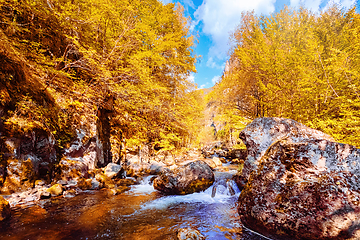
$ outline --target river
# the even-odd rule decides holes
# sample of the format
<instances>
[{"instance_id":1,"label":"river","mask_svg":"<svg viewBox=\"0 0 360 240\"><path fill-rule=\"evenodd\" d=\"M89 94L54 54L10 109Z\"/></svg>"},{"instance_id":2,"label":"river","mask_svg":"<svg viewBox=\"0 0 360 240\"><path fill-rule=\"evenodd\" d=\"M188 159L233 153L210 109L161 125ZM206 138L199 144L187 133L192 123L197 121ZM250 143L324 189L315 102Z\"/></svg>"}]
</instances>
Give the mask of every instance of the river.
<instances>
[{"instance_id":1,"label":"river","mask_svg":"<svg viewBox=\"0 0 360 240\"><path fill-rule=\"evenodd\" d=\"M11 219L1 224L0 229L0 239L37 239L114 239L149 240L176 239L176 231L180 228L185 228L189 227L198 229L208 239L216 239L265 240L266 238L242 226L236 208L236 203L240 193L232 181L227 181L235 171L229 165L215 172L216 181L213 186L203 192L180 196L167 196L160 193L153 188L150 182L150 176L144 178L140 184L132 186L130 190L120 195L113 195L107 191L88 191L71 198L58 198L41 201L32 206L14 208ZM216 185L216 192L212 189ZM229 185L235 190L231 191Z\"/></svg>"}]
</instances>

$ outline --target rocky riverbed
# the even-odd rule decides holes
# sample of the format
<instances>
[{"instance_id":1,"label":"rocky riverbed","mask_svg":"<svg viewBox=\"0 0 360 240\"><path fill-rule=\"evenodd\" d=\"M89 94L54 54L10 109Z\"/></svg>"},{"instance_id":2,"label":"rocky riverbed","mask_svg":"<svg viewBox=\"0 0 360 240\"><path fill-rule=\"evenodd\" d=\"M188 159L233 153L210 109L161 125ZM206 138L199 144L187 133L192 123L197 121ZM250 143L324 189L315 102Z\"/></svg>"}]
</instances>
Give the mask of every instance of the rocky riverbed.
<instances>
[{"instance_id":1,"label":"rocky riverbed","mask_svg":"<svg viewBox=\"0 0 360 240\"><path fill-rule=\"evenodd\" d=\"M40 200L34 204L25 208L20 205L12 208L12 217L0 225L0 239L38 239L51 237L53 239L173 239L183 239L184 234L199 234L207 239L224 239L263 240L267 239L246 228L240 223L236 207L239 191L231 178L237 171L237 165L224 164L214 171L215 181L213 185L206 190L185 195L172 195L164 194L154 188L151 182L153 175L141 178L137 184L131 186L129 191L116 195L106 190L92 190L84 191L73 197L68 198L58 197Z\"/></svg>"},{"instance_id":2,"label":"rocky riverbed","mask_svg":"<svg viewBox=\"0 0 360 240\"><path fill-rule=\"evenodd\" d=\"M6 237L12 237L12 231L18 232L17 227L23 212L44 219L39 228L49 221L49 217L58 218L52 208L58 203L57 207L62 209L62 205L72 210L86 222L88 215L78 212L77 205L88 212L98 211L100 216L94 226L99 223L109 225L110 219L101 220L105 215L101 211L116 212L111 221L120 221L121 228L133 233L124 233L116 224L109 227L100 227L99 235L90 229L79 235L94 238L118 237L131 239L135 237L139 239L156 239L155 232L163 239L185 238L196 235L198 239L206 238L251 239L360 239L360 191L357 183L360 172L360 150L350 145L338 143L330 136L289 119L275 118L262 118L254 120L239 134L248 150L221 149L217 146L207 146L200 150L190 151L185 155L179 157L168 155L147 159L135 154L129 154L124 164L110 163L104 167L90 169L83 157L75 158L68 157L60 161L61 170L51 184L45 180L36 180L33 187L6 195L0 199L0 206L2 225ZM71 240L79 232L80 224L75 229L69 228L68 236ZM127 207L123 212L117 212L117 201ZM76 221L61 210L66 219L64 223ZM85 202L93 202L92 207L85 207ZM149 235L142 235L141 231L149 231ZM110 205L101 210L103 204ZM107 198L117 200L108 202ZM29 225L22 234L28 231ZM140 220L144 215L146 220ZM226 211L219 215L219 211ZM155 220L155 227L151 227Z\"/></svg>"}]
</instances>

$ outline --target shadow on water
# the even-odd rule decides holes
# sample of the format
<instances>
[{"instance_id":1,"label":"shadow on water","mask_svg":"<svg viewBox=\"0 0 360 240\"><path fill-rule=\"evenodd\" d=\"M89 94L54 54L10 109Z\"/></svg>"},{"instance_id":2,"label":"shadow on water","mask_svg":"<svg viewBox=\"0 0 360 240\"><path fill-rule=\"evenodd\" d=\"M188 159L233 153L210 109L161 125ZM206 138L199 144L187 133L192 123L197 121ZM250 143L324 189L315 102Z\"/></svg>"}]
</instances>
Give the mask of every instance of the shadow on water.
<instances>
[{"instance_id":1,"label":"shadow on water","mask_svg":"<svg viewBox=\"0 0 360 240\"><path fill-rule=\"evenodd\" d=\"M0 239L130 239L176 239L176 229L189 227L196 228L209 239L223 239L262 240L266 239L243 227L240 222L236 207L239 192L232 196L223 185L217 185L216 194L212 199L212 187L203 192L182 196L165 196L154 190L148 182L149 178L145 178L143 183L133 187L129 192L114 196L105 191L88 192L69 199L59 198L42 202L38 205L23 209L14 210L12 218L7 223L0 226ZM216 179L223 178L229 176L219 173Z\"/></svg>"}]
</instances>

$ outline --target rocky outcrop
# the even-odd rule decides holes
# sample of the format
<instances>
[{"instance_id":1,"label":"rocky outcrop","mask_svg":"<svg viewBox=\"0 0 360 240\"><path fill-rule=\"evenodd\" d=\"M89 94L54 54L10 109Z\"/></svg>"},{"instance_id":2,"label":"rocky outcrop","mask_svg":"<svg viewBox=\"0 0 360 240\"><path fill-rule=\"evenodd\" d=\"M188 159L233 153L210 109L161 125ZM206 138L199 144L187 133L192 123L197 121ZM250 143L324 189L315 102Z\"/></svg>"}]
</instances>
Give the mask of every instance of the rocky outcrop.
<instances>
[{"instance_id":1,"label":"rocky outcrop","mask_svg":"<svg viewBox=\"0 0 360 240\"><path fill-rule=\"evenodd\" d=\"M277 118L273 117L271 118L260 118L256 119L251 123L240 133L239 138L243 141L247 148L247 158L244 164L241 175L242 179L238 181L239 188L241 189L246 183L252 171L256 170L259 163L259 161L269 147L275 142L288 137L288 141L296 142L300 142L307 139L323 139L333 141L334 139L330 136L317 130L308 127L291 119Z\"/></svg>"},{"instance_id":2,"label":"rocky outcrop","mask_svg":"<svg viewBox=\"0 0 360 240\"><path fill-rule=\"evenodd\" d=\"M36 129L19 137L6 138L3 143L2 150L2 157L0 169L2 186L2 193L10 193L33 186L36 179L44 179L50 181L53 168L56 160L55 141L47 131Z\"/></svg>"},{"instance_id":3,"label":"rocky outcrop","mask_svg":"<svg viewBox=\"0 0 360 240\"><path fill-rule=\"evenodd\" d=\"M86 134L81 130L82 131L78 131L76 139L73 140L71 146L67 149L65 151L64 156L68 159L75 161L81 162L81 165L85 165L87 169L95 169L97 165L97 154L98 156L100 150L100 146L97 145L97 142L96 137L92 137L87 139Z\"/></svg>"},{"instance_id":4,"label":"rocky outcrop","mask_svg":"<svg viewBox=\"0 0 360 240\"><path fill-rule=\"evenodd\" d=\"M214 180L214 174L209 165L202 161L194 161L196 162L191 162L172 171L169 170L165 172L165 171L158 177L153 181L154 188L165 193L170 194L188 194L205 190L213 184Z\"/></svg>"},{"instance_id":5,"label":"rocky outcrop","mask_svg":"<svg viewBox=\"0 0 360 240\"><path fill-rule=\"evenodd\" d=\"M325 140L303 138L301 142L293 140L297 137L294 135L272 144L259 161L258 171L253 171L239 198L238 210L242 222L248 227L276 239L360 239L360 187L359 183L360 169L360 150L352 146ZM251 139L245 139L250 143Z\"/></svg>"}]
</instances>

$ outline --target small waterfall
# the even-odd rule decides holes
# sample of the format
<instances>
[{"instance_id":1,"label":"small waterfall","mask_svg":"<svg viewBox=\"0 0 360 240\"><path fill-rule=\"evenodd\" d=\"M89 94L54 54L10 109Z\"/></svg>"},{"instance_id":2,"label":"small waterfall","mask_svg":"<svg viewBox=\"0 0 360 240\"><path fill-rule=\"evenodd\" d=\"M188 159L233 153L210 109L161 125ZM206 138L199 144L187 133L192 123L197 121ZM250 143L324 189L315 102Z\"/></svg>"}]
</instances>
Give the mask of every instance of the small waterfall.
<instances>
[{"instance_id":1,"label":"small waterfall","mask_svg":"<svg viewBox=\"0 0 360 240\"><path fill-rule=\"evenodd\" d=\"M225 181L224 180L220 181L214 183L212 188L211 197L213 198L215 197L217 193L223 195L232 196L236 194L240 193L240 191L234 181L230 179L229 179Z\"/></svg>"},{"instance_id":2,"label":"small waterfall","mask_svg":"<svg viewBox=\"0 0 360 240\"><path fill-rule=\"evenodd\" d=\"M140 181L140 184L132 186L130 191L131 193L140 194L148 194L153 192L156 191L153 186L152 183L151 179L155 176L154 175L150 175L145 177Z\"/></svg>"}]
</instances>

